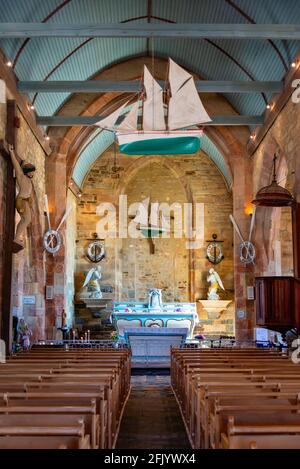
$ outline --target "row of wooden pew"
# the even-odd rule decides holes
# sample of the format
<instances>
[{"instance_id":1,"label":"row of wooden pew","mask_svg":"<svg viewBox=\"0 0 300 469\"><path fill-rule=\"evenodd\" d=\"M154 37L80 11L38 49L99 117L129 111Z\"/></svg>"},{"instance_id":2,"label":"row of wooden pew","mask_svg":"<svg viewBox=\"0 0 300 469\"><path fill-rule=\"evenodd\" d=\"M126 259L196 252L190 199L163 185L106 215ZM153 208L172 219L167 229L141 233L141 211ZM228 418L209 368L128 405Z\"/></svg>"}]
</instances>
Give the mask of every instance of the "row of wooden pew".
<instances>
[{"instance_id":1,"label":"row of wooden pew","mask_svg":"<svg viewBox=\"0 0 300 469\"><path fill-rule=\"evenodd\" d=\"M300 448L300 365L294 364L288 356L274 350L237 348L229 349L173 349L171 355L171 384L182 414L192 447L197 448L215 449L219 448L238 449Z\"/></svg>"},{"instance_id":2,"label":"row of wooden pew","mask_svg":"<svg viewBox=\"0 0 300 469\"><path fill-rule=\"evenodd\" d=\"M68 350L45 348L21 353L8 359L5 364L0 364L0 449L23 448L46 449L81 449L114 448L124 407L130 391L131 358L129 350L108 349L104 350L90 349Z\"/></svg>"}]
</instances>

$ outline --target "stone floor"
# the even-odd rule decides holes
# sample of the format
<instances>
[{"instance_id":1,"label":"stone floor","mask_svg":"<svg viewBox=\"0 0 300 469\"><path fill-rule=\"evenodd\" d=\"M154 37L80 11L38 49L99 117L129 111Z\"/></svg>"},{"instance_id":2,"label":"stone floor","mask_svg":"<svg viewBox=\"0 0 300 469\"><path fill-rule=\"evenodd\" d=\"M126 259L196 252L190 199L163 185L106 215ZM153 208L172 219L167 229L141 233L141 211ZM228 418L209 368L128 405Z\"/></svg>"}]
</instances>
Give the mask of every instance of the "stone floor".
<instances>
[{"instance_id":1,"label":"stone floor","mask_svg":"<svg viewBox=\"0 0 300 469\"><path fill-rule=\"evenodd\" d=\"M129 449L133 448L142 449L185 449L190 447L178 406L170 386L170 376L163 373L157 374L151 373L144 375L138 375L132 376L132 390L125 409L116 446L117 449Z\"/></svg>"}]
</instances>

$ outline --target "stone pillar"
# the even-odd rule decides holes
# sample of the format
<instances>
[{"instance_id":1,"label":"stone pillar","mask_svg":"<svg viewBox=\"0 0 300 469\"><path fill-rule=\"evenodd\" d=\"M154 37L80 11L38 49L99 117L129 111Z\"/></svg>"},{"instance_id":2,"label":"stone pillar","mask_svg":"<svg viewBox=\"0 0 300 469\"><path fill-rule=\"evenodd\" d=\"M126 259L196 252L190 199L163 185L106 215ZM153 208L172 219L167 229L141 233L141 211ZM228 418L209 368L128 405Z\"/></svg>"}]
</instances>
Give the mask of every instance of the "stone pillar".
<instances>
[{"instance_id":1,"label":"stone pillar","mask_svg":"<svg viewBox=\"0 0 300 469\"><path fill-rule=\"evenodd\" d=\"M2 297L3 293L2 290L4 270L3 268L4 256L4 243L5 221L5 211L6 175L6 162L4 157L0 153L0 303L2 306ZM5 139L6 119L6 91L5 82L2 80L0 80L0 139ZM2 311L0 311L0 337L2 337L1 327L2 321L1 315Z\"/></svg>"},{"instance_id":2,"label":"stone pillar","mask_svg":"<svg viewBox=\"0 0 300 469\"><path fill-rule=\"evenodd\" d=\"M254 269L252 264L245 265L241 264L240 259L239 249L241 241L238 235L234 232L234 276L235 298L236 317L235 326L235 332L237 343L242 344L253 339L253 330L255 326L254 300L247 300L247 286L253 286L254 278ZM247 205L252 199L252 194L251 163L249 157L245 154L240 154L233 157L234 182L233 189L233 215L241 231L243 238L247 241L249 233L251 217L244 212Z\"/></svg>"},{"instance_id":3,"label":"stone pillar","mask_svg":"<svg viewBox=\"0 0 300 469\"><path fill-rule=\"evenodd\" d=\"M46 300L46 337L51 339L56 337L57 331L57 327L61 327L61 319L62 311L66 305L66 298L65 291L66 287L65 248L65 223L59 230L62 240L62 245L58 252L54 254L47 253L46 264L46 285L53 286L53 291L54 295L52 300ZM46 191L48 198L51 223L51 228L56 229L65 213L67 196L66 187L66 156L58 153L53 153L46 161Z\"/></svg>"}]
</instances>

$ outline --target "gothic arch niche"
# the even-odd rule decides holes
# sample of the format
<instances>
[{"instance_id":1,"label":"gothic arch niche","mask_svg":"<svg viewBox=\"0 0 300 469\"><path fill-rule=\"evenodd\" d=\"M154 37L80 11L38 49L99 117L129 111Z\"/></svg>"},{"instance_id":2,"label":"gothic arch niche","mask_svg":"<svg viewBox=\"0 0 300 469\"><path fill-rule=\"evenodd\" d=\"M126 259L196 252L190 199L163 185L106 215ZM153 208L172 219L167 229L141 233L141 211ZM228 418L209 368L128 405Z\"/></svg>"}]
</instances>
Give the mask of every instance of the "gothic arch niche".
<instances>
[{"instance_id":1,"label":"gothic arch niche","mask_svg":"<svg viewBox=\"0 0 300 469\"><path fill-rule=\"evenodd\" d=\"M154 238L154 253L151 253L151 240L144 238L135 239L128 237L121 241L121 254L119 263L121 288L120 292L122 299L134 299L141 301L146 299L148 289L154 287L163 289L163 302L182 301L189 301L189 252L186 248L186 241L184 237L174 239L174 231L175 223L180 224L180 217L175 219L172 211L170 220L171 228L171 234L167 237ZM122 189L122 195L127 195L128 207L132 204L141 202L150 196L150 203L158 202L170 205L176 203L182 207L182 218L184 205L188 201L186 191L181 181L174 170L160 158L152 157L144 160L139 168L134 171L126 180L126 184ZM132 222L135 211L132 206L132 213L129 209L128 223Z\"/></svg>"}]
</instances>

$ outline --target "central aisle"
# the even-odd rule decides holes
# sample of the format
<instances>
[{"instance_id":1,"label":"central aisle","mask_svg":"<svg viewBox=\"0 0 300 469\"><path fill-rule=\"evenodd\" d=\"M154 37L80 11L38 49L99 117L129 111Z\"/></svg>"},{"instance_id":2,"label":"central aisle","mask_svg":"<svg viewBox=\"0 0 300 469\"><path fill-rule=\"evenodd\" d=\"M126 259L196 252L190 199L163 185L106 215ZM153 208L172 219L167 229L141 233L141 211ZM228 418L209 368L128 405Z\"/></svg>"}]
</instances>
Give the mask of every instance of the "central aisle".
<instances>
[{"instance_id":1,"label":"central aisle","mask_svg":"<svg viewBox=\"0 0 300 469\"><path fill-rule=\"evenodd\" d=\"M117 449L173 449L190 448L190 446L185 430L179 410L170 385L170 377L161 375L143 375L139 376L132 376L131 380L132 386L132 390L125 409L116 446Z\"/></svg>"}]
</instances>

